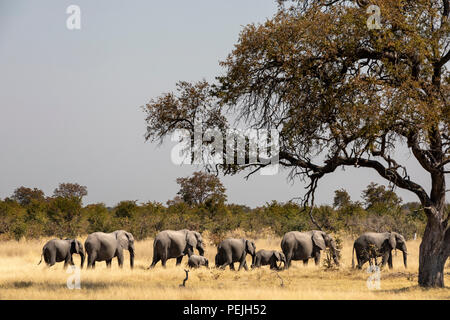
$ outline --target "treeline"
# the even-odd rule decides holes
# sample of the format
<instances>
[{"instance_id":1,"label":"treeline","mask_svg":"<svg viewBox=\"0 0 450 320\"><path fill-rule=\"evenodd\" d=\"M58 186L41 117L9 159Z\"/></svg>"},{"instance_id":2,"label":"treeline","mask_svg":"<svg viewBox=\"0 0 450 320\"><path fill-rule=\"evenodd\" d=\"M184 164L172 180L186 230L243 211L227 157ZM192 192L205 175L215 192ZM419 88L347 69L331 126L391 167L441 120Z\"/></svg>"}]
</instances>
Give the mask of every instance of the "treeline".
<instances>
[{"instance_id":1,"label":"treeline","mask_svg":"<svg viewBox=\"0 0 450 320\"><path fill-rule=\"evenodd\" d=\"M181 186L178 196L164 204L153 202L139 204L135 201L122 201L112 208L100 203L83 206L82 199L87 193L87 188L76 184L61 184L51 197L46 197L40 189L17 188L11 197L0 200L0 240L12 239L50 237L74 237L98 231L110 232L119 229L125 229L133 233L136 239L152 238L159 230L188 228L202 232L206 231L218 240L227 232L238 229L251 233L256 237L269 232L279 236L291 230L308 230L318 228L312 224L308 213L299 204L291 202L283 203L272 201L263 206L255 208L233 204L226 204L225 189L218 179L219 189L209 180L208 185L218 192L212 192L205 186L201 192L180 184L200 181L198 176L190 180L177 180ZM312 213L316 221L327 231L357 235L365 231L396 231L411 239L415 233L420 236L424 230L426 219L425 214L418 203L403 204L394 192L372 182L363 192L363 202L352 202L346 190L336 190L332 204L315 207ZM194 194L199 196L197 200L191 198ZM183 192L190 193L188 198Z\"/></svg>"}]
</instances>

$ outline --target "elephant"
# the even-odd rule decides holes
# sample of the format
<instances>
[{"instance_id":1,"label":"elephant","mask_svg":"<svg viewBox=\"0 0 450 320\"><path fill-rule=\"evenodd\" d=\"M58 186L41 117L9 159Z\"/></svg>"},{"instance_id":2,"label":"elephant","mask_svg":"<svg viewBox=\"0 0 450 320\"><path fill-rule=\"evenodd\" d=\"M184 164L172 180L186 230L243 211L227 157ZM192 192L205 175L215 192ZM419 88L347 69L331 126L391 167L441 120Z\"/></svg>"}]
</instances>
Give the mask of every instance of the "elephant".
<instances>
[{"instance_id":1,"label":"elephant","mask_svg":"<svg viewBox=\"0 0 450 320\"><path fill-rule=\"evenodd\" d=\"M333 238L325 232L316 230L303 232L295 231L287 232L284 236L281 243L281 247L286 259L285 269L288 269L291 265L291 260L302 260L305 266L307 265L309 259L314 258L315 263L317 266L320 262L321 250L324 250L329 247L335 264L339 266L338 250L335 242Z\"/></svg>"},{"instance_id":2,"label":"elephant","mask_svg":"<svg viewBox=\"0 0 450 320\"><path fill-rule=\"evenodd\" d=\"M81 263L80 267L82 268L85 260L85 254L83 246L81 242L77 240L73 239L54 239L47 242L44 246L42 250L41 259L38 265L42 262L42 257L49 268L57 262L61 262L64 261L64 268L66 268L68 264L74 265L72 255L75 253L80 255L81 259Z\"/></svg>"},{"instance_id":3,"label":"elephant","mask_svg":"<svg viewBox=\"0 0 450 320\"><path fill-rule=\"evenodd\" d=\"M371 265L371 258L382 257L382 268L388 263L390 269L393 269L392 256L392 249L400 249L403 253L403 259L405 268L407 268L407 253L406 240L401 234L394 232L377 233L373 232L368 232L363 234L355 240L352 253L352 267L355 268L354 257L356 251L356 257L358 264L358 269L361 269L364 263L368 261Z\"/></svg>"},{"instance_id":4,"label":"elephant","mask_svg":"<svg viewBox=\"0 0 450 320\"><path fill-rule=\"evenodd\" d=\"M216 267L224 268L229 265L231 270L235 270L234 265L235 261L240 263L238 270L241 270L243 266L248 271L248 267L246 261L246 256L248 252L252 257L252 265L254 265L256 252L256 246L254 242L250 240L242 239L227 239L222 241L219 245L217 249L217 254L215 258Z\"/></svg>"},{"instance_id":5,"label":"elephant","mask_svg":"<svg viewBox=\"0 0 450 320\"><path fill-rule=\"evenodd\" d=\"M191 255L188 260L188 266L192 268L199 268L200 266L204 266L208 268L209 268L209 261L206 257L197 255Z\"/></svg>"},{"instance_id":6,"label":"elephant","mask_svg":"<svg viewBox=\"0 0 450 320\"><path fill-rule=\"evenodd\" d=\"M176 258L176 264L177 266L181 264L183 256L187 254L189 257L194 254L194 247L199 251L200 256L204 255L203 239L199 232L184 229L179 231L169 230L164 230L157 234L154 240L153 247L153 260L149 268L153 268L157 262L161 260L162 266L166 268L166 261L172 258Z\"/></svg>"},{"instance_id":7,"label":"elephant","mask_svg":"<svg viewBox=\"0 0 450 320\"><path fill-rule=\"evenodd\" d=\"M123 250L128 250L130 255L130 266L132 270L134 266L135 251L134 242L134 238L132 234L123 230L117 230L110 233L97 232L89 234L85 242L85 246L88 257L88 268L95 268L95 263L98 261L106 261L107 268L111 268L112 258L117 257L119 266L122 269L124 259Z\"/></svg>"},{"instance_id":8,"label":"elephant","mask_svg":"<svg viewBox=\"0 0 450 320\"><path fill-rule=\"evenodd\" d=\"M287 266L286 265L286 258L284 254L282 252L274 250L259 250L256 254L255 260L255 264L251 266L253 267L251 268L258 268L262 266L263 265L270 265L270 269L275 269L279 270L280 269L277 265L277 262L283 262L283 267Z\"/></svg>"}]
</instances>

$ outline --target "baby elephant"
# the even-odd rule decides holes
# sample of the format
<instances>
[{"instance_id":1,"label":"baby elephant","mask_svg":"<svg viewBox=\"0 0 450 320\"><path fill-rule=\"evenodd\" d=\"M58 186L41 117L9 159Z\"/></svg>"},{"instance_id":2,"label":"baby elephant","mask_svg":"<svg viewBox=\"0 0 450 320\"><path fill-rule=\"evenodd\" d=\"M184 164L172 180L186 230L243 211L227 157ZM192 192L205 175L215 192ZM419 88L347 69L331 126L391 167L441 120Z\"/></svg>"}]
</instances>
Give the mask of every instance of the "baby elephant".
<instances>
[{"instance_id":1,"label":"baby elephant","mask_svg":"<svg viewBox=\"0 0 450 320\"><path fill-rule=\"evenodd\" d=\"M54 239L47 242L44 246L42 250L41 259L38 265L42 262L42 258L44 258L45 263L50 267L54 265L56 262L60 262L64 261L64 268L66 268L68 264L74 265L72 254L76 253L81 256L81 268L83 267L85 256L83 245L80 241L73 239Z\"/></svg>"},{"instance_id":2,"label":"baby elephant","mask_svg":"<svg viewBox=\"0 0 450 320\"><path fill-rule=\"evenodd\" d=\"M258 268L262 266L263 265L270 265L270 269L275 269L279 270L281 269L277 266L277 262L283 262L283 267L285 267L286 263L286 259L285 255L281 252L273 250L259 250L256 254L255 260L255 264L251 266L253 267L251 268Z\"/></svg>"},{"instance_id":3,"label":"baby elephant","mask_svg":"<svg viewBox=\"0 0 450 320\"><path fill-rule=\"evenodd\" d=\"M191 255L188 260L188 266L192 268L198 268L201 266L209 267L209 262L207 258L203 256L195 255Z\"/></svg>"}]
</instances>

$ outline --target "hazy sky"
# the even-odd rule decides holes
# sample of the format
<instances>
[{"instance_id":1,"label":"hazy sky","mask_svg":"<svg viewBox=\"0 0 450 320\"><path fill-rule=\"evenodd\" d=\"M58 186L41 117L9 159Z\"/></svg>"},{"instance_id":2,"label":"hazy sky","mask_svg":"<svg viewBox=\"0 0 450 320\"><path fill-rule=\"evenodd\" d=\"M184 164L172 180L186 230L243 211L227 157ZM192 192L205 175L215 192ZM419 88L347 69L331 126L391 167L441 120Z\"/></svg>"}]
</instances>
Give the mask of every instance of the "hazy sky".
<instances>
[{"instance_id":1,"label":"hazy sky","mask_svg":"<svg viewBox=\"0 0 450 320\"><path fill-rule=\"evenodd\" d=\"M50 196L59 182L76 182L87 186L89 193L85 203L102 202L112 206L121 200L160 201L164 203L178 192L175 178L191 174L197 168L189 166L175 166L170 160L170 151L174 143L169 142L160 147L144 142L145 125L144 114L139 107L161 93L173 90L175 83L180 80L194 81L204 79L211 80L222 71L218 64L231 51L243 25L253 22L261 22L275 13L275 0L174 0L170 1L56 0L25 1L15 0L0 0L0 198L8 197L18 186L39 187ZM304 182L298 181L293 184L286 182L286 171L274 176L255 175L247 181L238 176L223 178L230 202L257 206L272 200L286 201L304 194ZM359 200L361 192L371 181L384 182L369 169L347 169L338 171L320 181L315 203L332 203L334 189L346 188L354 200ZM404 147L397 154L411 165L410 175L428 188L428 178ZM68 30L66 26L66 9L71 3L81 7L81 30ZM405 201L417 201L415 196L405 191L397 190Z\"/></svg>"}]
</instances>

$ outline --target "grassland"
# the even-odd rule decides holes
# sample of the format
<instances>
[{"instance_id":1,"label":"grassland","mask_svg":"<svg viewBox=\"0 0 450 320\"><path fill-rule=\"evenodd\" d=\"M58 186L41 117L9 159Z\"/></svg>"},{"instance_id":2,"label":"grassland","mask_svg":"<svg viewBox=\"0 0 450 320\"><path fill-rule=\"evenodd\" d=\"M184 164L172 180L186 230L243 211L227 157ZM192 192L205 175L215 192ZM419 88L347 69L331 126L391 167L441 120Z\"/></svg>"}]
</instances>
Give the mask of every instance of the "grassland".
<instances>
[{"instance_id":1,"label":"grassland","mask_svg":"<svg viewBox=\"0 0 450 320\"><path fill-rule=\"evenodd\" d=\"M352 239L346 239L343 244L342 257L342 264L339 270L325 270L324 266L316 267L312 260L306 268L300 261L294 261L290 269L276 273L265 267L256 270L236 272L228 270L208 269L204 268L190 271L186 287L179 287L185 275L185 258L181 267L175 267L175 259L169 260L166 270L159 263L153 270L146 270L152 258L152 239L136 242L136 251L135 270L130 270L127 252L125 267L121 270L114 259L112 269L106 269L105 263L98 263L95 270L81 270L81 290L68 290L66 283L70 274L65 271L61 262L50 269L43 264L39 265L41 249L46 240L8 241L0 242L0 299L165 299L347 299L450 299L450 263L448 263L445 272L446 289L423 289L417 286L419 241L408 241L409 265L406 270L403 266L401 253L394 257L394 270L382 270L379 290L369 290L366 282L369 276L366 270L352 270L351 265ZM279 249L280 238L272 238L256 240L257 249ZM207 244L206 255L213 264L216 248L211 244ZM75 264L79 264L79 256L74 255ZM247 260L250 266L250 255ZM284 285L280 286L282 278Z\"/></svg>"}]
</instances>

